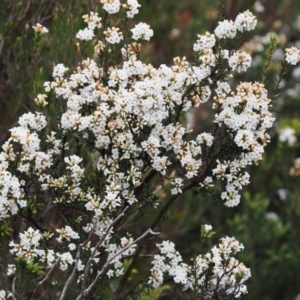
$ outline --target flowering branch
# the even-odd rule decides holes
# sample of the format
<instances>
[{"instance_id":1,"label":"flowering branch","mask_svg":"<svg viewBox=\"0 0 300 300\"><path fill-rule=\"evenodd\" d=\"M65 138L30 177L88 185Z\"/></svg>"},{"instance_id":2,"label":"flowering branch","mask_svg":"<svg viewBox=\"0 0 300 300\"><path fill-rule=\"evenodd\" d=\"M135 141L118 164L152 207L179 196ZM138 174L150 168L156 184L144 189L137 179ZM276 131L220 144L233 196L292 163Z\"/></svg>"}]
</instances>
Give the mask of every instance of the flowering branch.
<instances>
[{"instance_id":1,"label":"flowering branch","mask_svg":"<svg viewBox=\"0 0 300 300\"><path fill-rule=\"evenodd\" d=\"M99 241L92 252L92 253L88 261L87 262L84 274L84 278L81 287L81 295L85 294L84 293L89 270L90 270L91 264L99 248L105 240L107 236L116 223L123 217L125 213L129 208L127 205L114 221L110 224L102 238Z\"/></svg>"},{"instance_id":2,"label":"flowering branch","mask_svg":"<svg viewBox=\"0 0 300 300\"><path fill-rule=\"evenodd\" d=\"M235 20L226 20L220 11L218 24L213 33L199 34L193 46L195 58L191 64L186 58L175 57L173 66L162 65L156 68L139 60L141 41L151 39L154 31L142 21L131 29L129 20L137 14L140 6L136 0L128 0L123 6L119 0L102 0L104 13L91 12L83 17L86 27L77 33L78 49L83 46L88 57L89 42L93 46L94 54L100 60L85 57L74 71L60 63L53 68L52 80L44 84L45 94L38 94L35 99L39 112L25 114L19 118L18 125L10 130L11 134L0 154L0 220L26 219L26 225L20 231L18 240L9 242L10 253L24 262L34 277L40 269L49 268L46 277L35 286L32 297L36 295L38 289L49 277L55 266L59 266L58 278L63 282L60 300L68 298L75 278L81 285L77 300L94 294L98 283L123 275L124 257L134 257L112 296L117 300L139 260L147 236L159 234L154 232L174 202L188 191L199 193L204 189L219 189L220 199L228 208L239 204L243 187L248 184L250 176L245 170L247 166L258 163L270 138L267 132L275 120L270 112L271 102L264 84L276 43L272 40L261 82L240 82L233 90L229 80L237 73L246 72L251 64L251 55L237 48L242 34L255 28L257 20L250 10L239 14ZM164 276L169 276L188 293L192 289L194 294L209 294L216 285L213 297L218 298L221 294L242 296L247 290L242 283L250 277L250 271L227 255L243 248L236 240L225 237L208 256L198 256L197 260L206 268L200 270L199 265L186 265L172 243L167 241L157 245L161 254L155 255L147 286L155 288L164 283ZM206 102L210 102L213 110L211 132L202 132L194 136L182 116L193 108L197 108ZM149 230L136 230L140 222L132 222L139 212L142 217L158 207L158 191L162 186L169 197L150 222ZM48 105L57 108L57 122L53 127L42 112ZM286 63L297 63L300 59L298 48L286 49ZM123 30L113 26L113 14L117 14L122 8L125 20ZM224 47L231 38L236 49L231 52ZM12 265L7 272L9 277L18 271L18 266ZM191 269L200 278L196 285ZM284 72L283 68L275 88L277 89ZM13 297L17 297L13 284ZM228 282L234 282L234 290ZM99 270L93 275L92 269ZM219 7L224 8L223 0Z\"/></svg>"},{"instance_id":3,"label":"flowering branch","mask_svg":"<svg viewBox=\"0 0 300 300\"><path fill-rule=\"evenodd\" d=\"M72 272L65 284L60 297L59 300L63 300L66 295L67 290L72 282L75 276L77 270L80 257L80 253L83 247L89 242L95 231L96 223L97 225L97 220L96 220L92 229L89 234L87 239L84 242L79 245L78 246L77 252L75 258L75 264ZM94 253L92 253L91 258L92 258ZM89 267L86 267L86 271L88 268ZM89 264L89 261L88 262Z\"/></svg>"},{"instance_id":4,"label":"flowering branch","mask_svg":"<svg viewBox=\"0 0 300 300\"><path fill-rule=\"evenodd\" d=\"M136 251L133 259L126 271L121 281L114 294L113 299L118 299L120 293L127 282L132 271L135 267L138 261L140 255L143 248L143 244L141 244ZM177 194L177 195L172 196L162 208L153 222L150 227L153 231L156 228L160 221L173 203L177 199L181 196L181 194ZM201 174L198 179L184 187L182 190L182 194L183 194L187 191L191 190L192 188L204 180L207 175L208 174L206 174L210 167L206 167Z\"/></svg>"},{"instance_id":5,"label":"flowering branch","mask_svg":"<svg viewBox=\"0 0 300 300\"><path fill-rule=\"evenodd\" d=\"M103 272L105 271L111 262L112 261L117 257L118 257L124 252L131 247L136 244L141 240L145 238L148 234L156 235L160 233L152 231L152 229L148 229L148 230L144 232L141 236L136 239L131 243L125 247L116 254L114 255L109 259L107 261L102 268L100 272L99 270L98 273L95 279L94 280L87 289L83 290L85 291L79 295L76 299L76 300L80 300L82 296L84 297L88 296L94 286L95 286Z\"/></svg>"}]
</instances>

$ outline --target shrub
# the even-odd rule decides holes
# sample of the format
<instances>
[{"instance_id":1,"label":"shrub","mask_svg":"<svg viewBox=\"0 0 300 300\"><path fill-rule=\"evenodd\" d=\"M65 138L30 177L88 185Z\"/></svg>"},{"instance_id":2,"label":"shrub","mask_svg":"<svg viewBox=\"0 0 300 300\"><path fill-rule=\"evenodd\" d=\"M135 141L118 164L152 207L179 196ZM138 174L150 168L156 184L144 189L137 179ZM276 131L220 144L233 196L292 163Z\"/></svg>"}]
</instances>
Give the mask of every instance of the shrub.
<instances>
[{"instance_id":1,"label":"shrub","mask_svg":"<svg viewBox=\"0 0 300 300\"><path fill-rule=\"evenodd\" d=\"M140 61L141 42L152 37L154 31L143 21L133 26L131 19L140 11L137 1L129 0L123 5L117 0L102 0L103 9L100 17L95 11L83 16L86 27L76 34L79 63L75 69L61 64L54 66L52 80L44 83L45 93L35 95L36 111L23 114L19 119L19 126L12 128L0 154L0 180L1 194L0 211L2 248L3 286L1 297L14 299L48 297L83 299L123 299L127 297L158 297L170 288L170 282L175 285L173 291L179 296L188 295L193 299L236 299L248 291L244 283L250 276L250 270L234 256L244 248L234 237L225 237L206 254L195 253L189 266L171 241L164 240L154 248L172 204L190 191L197 195L204 193L212 195L227 207L239 205L241 189L249 183L250 175L244 170L247 166L258 164L270 139L266 130L272 127L274 119L270 111L273 98L268 96L265 83L277 41L272 37L261 79L255 82L232 82L237 73L246 72L251 64L251 55L238 49L241 35L255 28L257 21L251 12L240 13L234 21L224 19L220 8L220 20L213 34L208 32L199 35L193 46L194 60L190 64L185 57L174 57L174 66L161 65L156 68ZM194 134L187 123L186 113L193 113L193 107L212 106L211 130ZM288 64L300 61L299 49L288 48L279 75L278 86ZM34 28L34 58L38 53L41 40L48 30L38 23ZM211 225L202 225L199 243L204 242L213 235ZM231 52L226 47L227 43L234 45ZM13 227L15 239L9 240ZM159 198L162 192L166 195L163 201ZM114 15L123 12L122 18ZM35 94L35 78L32 86Z\"/></svg>"}]
</instances>

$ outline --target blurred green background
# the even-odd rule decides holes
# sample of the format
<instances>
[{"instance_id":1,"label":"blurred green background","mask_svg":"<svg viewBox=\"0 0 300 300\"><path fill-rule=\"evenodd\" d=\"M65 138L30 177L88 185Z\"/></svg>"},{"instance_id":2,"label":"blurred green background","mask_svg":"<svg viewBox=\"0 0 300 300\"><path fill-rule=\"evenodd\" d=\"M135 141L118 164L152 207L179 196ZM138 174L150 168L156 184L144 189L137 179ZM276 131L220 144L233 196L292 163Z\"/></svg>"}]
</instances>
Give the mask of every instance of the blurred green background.
<instances>
[{"instance_id":1,"label":"blurred green background","mask_svg":"<svg viewBox=\"0 0 300 300\"><path fill-rule=\"evenodd\" d=\"M300 177L289 175L296 158L300 157L300 66L288 70L286 76L280 87L280 94L274 101L273 112L276 118L275 127L269 132L273 140L267 147L264 159L259 166L252 167L248 171L251 175L251 184L244 189L241 204L235 208L227 208L208 195L194 197L190 194L183 197L171 207L173 218L169 220L164 233L165 239L170 238L185 257L189 257L198 241L201 224L211 224L217 233L211 245L224 235L234 236L245 245L245 249L239 258L251 268L252 276L247 285L250 293L242 299L285 300L294 300L300 292ZM43 93L43 82L51 80L52 68L60 62L71 68L76 66L77 62L74 34L83 26L82 15L92 11L100 11L101 6L97 0L49 0L45 1L21 0L1 0L0 5L0 141L1 145L9 136L8 129L16 124L19 116L23 113L34 109L32 79L34 75L33 44L33 25L40 23L49 29L49 33L43 36L35 70L36 86L37 93ZM155 35L150 42L142 45L142 60L157 66L162 63L171 64L174 56L186 56L189 61L193 58L192 46L199 34L213 30L217 22L219 0L187 0L183 1L165 0L142 0L140 14L135 17L136 22L142 21L151 25ZM253 68L245 75L236 76L237 80L258 80L266 53L270 32L279 39L279 47L274 56L274 60L267 84L269 88L273 88L284 52L284 45L300 47L300 6L298 0L273 0L249 1L227 0L226 5L226 17L233 20L239 12L249 9L257 15L259 21L256 31L245 34L241 46L253 55ZM200 107L190 121L196 133L209 130L211 122L210 112L204 107ZM282 134L285 127L294 130L294 141L289 143ZM165 195L161 193L162 201Z\"/></svg>"}]
</instances>

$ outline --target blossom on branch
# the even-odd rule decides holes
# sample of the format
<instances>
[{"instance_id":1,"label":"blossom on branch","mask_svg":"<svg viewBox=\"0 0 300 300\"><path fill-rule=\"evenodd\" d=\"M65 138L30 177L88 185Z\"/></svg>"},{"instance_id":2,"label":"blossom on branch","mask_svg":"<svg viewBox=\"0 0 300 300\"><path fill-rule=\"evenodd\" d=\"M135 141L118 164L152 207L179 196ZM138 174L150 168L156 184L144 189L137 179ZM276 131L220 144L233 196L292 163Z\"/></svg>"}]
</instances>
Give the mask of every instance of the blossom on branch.
<instances>
[{"instance_id":1,"label":"blossom on branch","mask_svg":"<svg viewBox=\"0 0 300 300\"><path fill-rule=\"evenodd\" d=\"M3 146L0 155L0 221L20 220L24 224L18 237L9 243L10 253L28 266L37 265L46 272L42 284L56 267L59 279L65 280L59 299L65 298L73 280L81 286L73 290L78 298L91 297L97 286L124 274L122 282L127 282L136 260L142 257L141 251L149 251L144 245L157 233L153 231L162 221L173 202L190 190L196 194L213 190L226 207L239 205L242 188L249 183L250 176L246 171L247 166L258 164L270 139L267 132L275 120L270 111L271 101L263 82L241 82L233 85L230 80L235 71L246 72L251 64L251 55L239 50L230 55L228 49L223 49L224 39L235 38L238 32L253 30L257 21L249 11L239 14L235 21L221 20L213 33L199 34L193 46L196 55L193 62L184 57L175 57L171 66L163 64L157 67L140 61L141 45L132 40L148 40L154 35L148 24L142 22L128 29L131 24L127 19L137 14L140 6L136 0L128 0L123 6L126 26L114 27L111 14L119 12L121 5L120 0L101 0L104 10L103 19L93 12L82 17L88 28L79 31L76 36L94 49L94 57L83 57L74 70L59 63L53 68L52 81L44 82L45 94L38 94L34 100L40 110L55 109L55 119L47 118L47 112L24 113L19 119L18 125L10 130L10 136ZM147 285L155 288L163 284L167 276L186 291L193 291L204 297L238 297L247 292L244 282L250 277L250 271L233 256L244 247L233 238L225 237L207 254L197 255L190 265L185 263L172 242L164 241L158 245L159 253L154 256ZM185 116L204 104L212 108L210 129L194 133ZM287 49L286 61L292 63L299 61L299 50ZM11 265L7 271L10 277L19 271ZM206 225L204 230L208 237L213 227ZM138 223L144 217L143 224L150 224L148 229ZM133 258L129 269L126 258Z\"/></svg>"}]
</instances>

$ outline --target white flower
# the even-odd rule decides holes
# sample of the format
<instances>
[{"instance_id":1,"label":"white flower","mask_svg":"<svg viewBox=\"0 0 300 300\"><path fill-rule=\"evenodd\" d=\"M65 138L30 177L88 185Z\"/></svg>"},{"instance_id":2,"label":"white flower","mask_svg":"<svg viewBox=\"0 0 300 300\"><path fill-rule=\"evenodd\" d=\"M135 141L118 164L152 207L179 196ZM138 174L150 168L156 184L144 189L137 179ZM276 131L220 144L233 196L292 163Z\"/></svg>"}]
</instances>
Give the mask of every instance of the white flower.
<instances>
[{"instance_id":1,"label":"white flower","mask_svg":"<svg viewBox=\"0 0 300 300\"><path fill-rule=\"evenodd\" d=\"M124 9L125 7L127 17L129 18L133 18L136 13L137 15L139 11L138 8L142 6L137 2L139 1L135 0L127 0L127 4L123 4Z\"/></svg>"},{"instance_id":2,"label":"white flower","mask_svg":"<svg viewBox=\"0 0 300 300\"><path fill-rule=\"evenodd\" d=\"M183 179L179 178L175 178L175 180L170 183L175 187L172 189L171 190L171 194L174 195L179 194L177 193L182 193L181 187L183 186Z\"/></svg>"},{"instance_id":3,"label":"white flower","mask_svg":"<svg viewBox=\"0 0 300 300\"><path fill-rule=\"evenodd\" d=\"M67 168L70 169L75 166L79 164L80 164L80 163L82 160L83 159L76 155L72 155L69 157L65 157L64 159L65 163L69 165Z\"/></svg>"},{"instance_id":4,"label":"white flower","mask_svg":"<svg viewBox=\"0 0 300 300\"><path fill-rule=\"evenodd\" d=\"M92 40L95 35L92 29L88 28L83 29L85 30L81 30L77 33L76 38L81 39L79 40L87 41Z\"/></svg>"},{"instance_id":5,"label":"white flower","mask_svg":"<svg viewBox=\"0 0 300 300\"><path fill-rule=\"evenodd\" d=\"M33 245L34 246L38 246L41 238L42 238L42 235L41 235L39 230L35 230L31 227L29 227L28 230L23 233L20 233L21 244L22 244L29 247Z\"/></svg>"},{"instance_id":6,"label":"white flower","mask_svg":"<svg viewBox=\"0 0 300 300\"><path fill-rule=\"evenodd\" d=\"M42 26L41 24L37 23L36 26L32 26L32 27L36 33L41 34L43 34L48 33L48 29Z\"/></svg>"},{"instance_id":7,"label":"white flower","mask_svg":"<svg viewBox=\"0 0 300 300\"><path fill-rule=\"evenodd\" d=\"M0 290L0 300L6 300L10 298L13 298L13 296L11 292L7 292L4 290Z\"/></svg>"},{"instance_id":8,"label":"white flower","mask_svg":"<svg viewBox=\"0 0 300 300\"><path fill-rule=\"evenodd\" d=\"M224 201L225 199L224 205L228 207L233 207L238 205L240 201L241 196L239 195L237 191L233 190L234 191L222 192L221 197Z\"/></svg>"},{"instance_id":9,"label":"white flower","mask_svg":"<svg viewBox=\"0 0 300 300\"><path fill-rule=\"evenodd\" d=\"M74 231L71 227L67 225L65 228L60 229L56 229L56 230L60 235L57 239L58 242L62 242L62 239L69 241L72 239L79 239L79 237L78 233Z\"/></svg>"},{"instance_id":10,"label":"white flower","mask_svg":"<svg viewBox=\"0 0 300 300\"><path fill-rule=\"evenodd\" d=\"M67 68L63 65L65 64L59 64L55 66L53 70L52 76L55 78L56 77L63 77L65 72L69 70L69 68Z\"/></svg>"},{"instance_id":11,"label":"white flower","mask_svg":"<svg viewBox=\"0 0 300 300\"><path fill-rule=\"evenodd\" d=\"M121 200L118 196L119 192L108 192L105 198L105 200L102 205L105 207L106 206L110 207L108 208L110 209L114 209L119 206L121 205Z\"/></svg>"},{"instance_id":12,"label":"white flower","mask_svg":"<svg viewBox=\"0 0 300 300\"><path fill-rule=\"evenodd\" d=\"M265 218L270 221L277 222L275 221L279 221L279 216L274 212L268 212L265 214Z\"/></svg>"},{"instance_id":13,"label":"white flower","mask_svg":"<svg viewBox=\"0 0 300 300\"><path fill-rule=\"evenodd\" d=\"M239 13L235 21L235 25L238 31L242 32L247 31L254 30L257 23L256 17L248 10L244 12L243 13Z\"/></svg>"},{"instance_id":14,"label":"white flower","mask_svg":"<svg viewBox=\"0 0 300 300\"><path fill-rule=\"evenodd\" d=\"M15 274L16 270L16 266L13 264L8 264L7 273L8 276L11 276Z\"/></svg>"},{"instance_id":15,"label":"white flower","mask_svg":"<svg viewBox=\"0 0 300 300\"><path fill-rule=\"evenodd\" d=\"M46 117L40 113L39 112L34 115L34 114L29 112L24 114L19 118L18 123L19 123L21 127L28 128L38 131L42 130L47 124Z\"/></svg>"},{"instance_id":16,"label":"white flower","mask_svg":"<svg viewBox=\"0 0 300 300\"><path fill-rule=\"evenodd\" d=\"M148 40L148 42L153 35L153 31L148 24L142 22L138 24L132 29L131 30L133 34L132 38L135 40L141 39Z\"/></svg>"},{"instance_id":17,"label":"white flower","mask_svg":"<svg viewBox=\"0 0 300 300\"><path fill-rule=\"evenodd\" d=\"M254 142L254 136L252 132L248 130L238 130L237 134L234 140L236 144L244 149L248 149Z\"/></svg>"},{"instance_id":18,"label":"white flower","mask_svg":"<svg viewBox=\"0 0 300 300\"><path fill-rule=\"evenodd\" d=\"M293 47L285 49L286 55L286 60L289 64L294 65L296 65L300 60L300 51L299 49L295 47Z\"/></svg>"},{"instance_id":19,"label":"white flower","mask_svg":"<svg viewBox=\"0 0 300 300\"><path fill-rule=\"evenodd\" d=\"M226 82L217 81L217 89L216 87L215 92L219 95L221 95L225 93L225 94L229 94L231 92L231 88L229 84Z\"/></svg>"},{"instance_id":20,"label":"white flower","mask_svg":"<svg viewBox=\"0 0 300 300\"><path fill-rule=\"evenodd\" d=\"M295 135L295 130L293 128L289 127L286 127L280 130L279 138L279 141L283 142L287 142L289 146L293 146L296 143L297 139Z\"/></svg>"},{"instance_id":21,"label":"white flower","mask_svg":"<svg viewBox=\"0 0 300 300\"><path fill-rule=\"evenodd\" d=\"M172 277L175 283L181 283L183 290L192 289L201 294L205 297L216 292L216 282L218 282L218 291L223 291L227 294L235 297L238 290L240 294L247 293L247 289L243 284L251 275L250 270L237 260L234 255L244 249L243 245L238 242L235 238L226 237L221 239L219 245L212 248L210 252L204 255L198 255L193 261L193 265L189 266L182 262L182 256L176 251L175 246L172 242L165 241L161 244L156 244L159 250L159 254L155 255L152 263L153 267L150 271L150 277L148 283L154 287L158 287L163 283L165 274ZM212 229L210 225L204 225L209 232ZM197 278L196 284L194 279ZM209 268L209 275L207 271Z\"/></svg>"},{"instance_id":22,"label":"white flower","mask_svg":"<svg viewBox=\"0 0 300 300\"><path fill-rule=\"evenodd\" d=\"M227 59L228 61L229 57L229 50L223 49L225 50L221 50L221 55L223 59Z\"/></svg>"},{"instance_id":23,"label":"white flower","mask_svg":"<svg viewBox=\"0 0 300 300\"><path fill-rule=\"evenodd\" d=\"M283 201L287 199L289 192L287 189L281 188L276 191L276 192L279 197L279 199Z\"/></svg>"},{"instance_id":24,"label":"white flower","mask_svg":"<svg viewBox=\"0 0 300 300\"><path fill-rule=\"evenodd\" d=\"M219 21L219 25L216 28L214 32L217 37L221 39L234 38L236 35L236 28L235 24L232 21L226 20L222 21Z\"/></svg>"},{"instance_id":25,"label":"white flower","mask_svg":"<svg viewBox=\"0 0 300 300\"><path fill-rule=\"evenodd\" d=\"M88 28L92 30L94 30L96 28L102 28L101 19L102 18L98 17L98 13L90 12L90 14L84 15L82 17L84 20L84 22L88 23Z\"/></svg>"},{"instance_id":26,"label":"white flower","mask_svg":"<svg viewBox=\"0 0 300 300\"><path fill-rule=\"evenodd\" d=\"M69 252L66 252L58 255L60 258L60 268L62 271L66 271L68 267L68 264L70 264L70 265L74 263L74 260L72 256Z\"/></svg>"},{"instance_id":27,"label":"white flower","mask_svg":"<svg viewBox=\"0 0 300 300\"><path fill-rule=\"evenodd\" d=\"M260 13L264 11L265 9L261 2L262 1L257 0L254 4L254 8L256 12Z\"/></svg>"},{"instance_id":28,"label":"white flower","mask_svg":"<svg viewBox=\"0 0 300 300\"><path fill-rule=\"evenodd\" d=\"M234 71L240 72L245 71L250 67L251 63L251 56L247 53L243 51L237 51L229 58L228 63L229 67Z\"/></svg>"},{"instance_id":29,"label":"white flower","mask_svg":"<svg viewBox=\"0 0 300 300\"><path fill-rule=\"evenodd\" d=\"M213 227L210 225L204 224L206 225L203 225L205 232L207 233L211 231Z\"/></svg>"},{"instance_id":30,"label":"white flower","mask_svg":"<svg viewBox=\"0 0 300 300\"><path fill-rule=\"evenodd\" d=\"M75 128L79 125L80 119L80 114L77 113L70 110L68 110L62 115L61 120L61 127L64 129L68 129Z\"/></svg>"},{"instance_id":31,"label":"white flower","mask_svg":"<svg viewBox=\"0 0 300 300\"><path fill-rule=\"evenodd\" d=\"M216 62L216 58L214 54L212 49L207 49L202 51L199 57L201 60L203 66L206 67L211 67L215 66Z\"/></svg>"},{"instance_id":32,"label":"white flower","mask_svg":"<svg viewBox=\"0 0 300 300\"><path fill-rule=\"evenodd\" d=\"M111 44L116 44L120 42L123 38L123 36L121 32L119 32L119 28L111 27L106 29L108 30L104 31L106 41Z\"/></svg>"},{"instance_id":33,"label":"white flower","mask_svg":"<svg viewBox=\"0 0 300 300\"><path fill-rule=\"evenodd\" d=\"M193 46L193 50L197 52L204 51L202 50L210 49L214 47L216 41L215 38L214 34L209 34L211 33L207 32L206 33L202 35L198 35L198 39L197 41Z\"/></svg>"},{"instance_id":34,"label":"white flower","mask_svg":"<svg viewBox=\"0 0 300 300\"><path fill-rule=\"evenodd\" d=\"M74 243L70 243L69 245L68 243L68 247L70 251L75 250L76 249L76 245Z\"/></svg>"},{"instance_id":35,"label":"white flower","mask_svg":"<svg viewBox=\"0 0 300 300\"><path fill-rule=\"evenodd\" d=\"M37 106L39 106L44 107L48 105L48 102L46 101L47 95L45 94L38 94L36 98L34 100Z\"/></svg>"},{"instance_id":36,"label":"white flower","mask_svg":"<svg viewBox=\"0 0 300 300\"><path fill-rule=\"evenodd\" d=\"M79 272L84 270L85 266L82 261L81 259L78 260L77 269Z\"/></svg>"},{"instance_id":37,"label":"white flower","mask_svg":"<svg viewBox=\"0 0 300 300\"><path fill-rule=\"evenodd\" d=\"M107 274L108 278L112 278L114 276L114 272L111 268L106 274Z\"/></svg>"},{"instance_id":38,"label":"white flower","mask_svg":"<svg viewBox=\"0 0 300 300\"><path fill-rule=\"evenodd\" d=\"M104 4L103 7L103 9L109 13L109 14L113 14L117 13L120 9L121 4L119 0L101 0L100 3Z\"/></svg>"},{"instance_id":39,"label":"white flower","mask_svg":"<svg viewBox=\"0 0 300 300\"><path fill-rule=\"evenodd\" d=\"M153 160L152 167L163 175L167 174L166 173L167 166L170 164L167 157L165 156L161 157L155 156Z\"/></svg>"},{"instance_id":40,"label":"white flower","mask_svg":"<svg viewBox=\"0 0 300 300\"><path fill-rule=\"evenodd\" d=\"M211 183L213 183L213 178L209 176L207 176L203 182L203 183L198 184L202 187L206 188L206 189L210 187L211 187L215 186Z\"/></svg>"},{"instance_id":41,"label":"white flower","mask_svg":"<svg viewBox=\"0 0 300 300\"><path fill-rule=\"evenodd\" d=\"M213 135L209 133L202 133L198 135L196 140L199 144L203 144L208 147L211 147L213 143L214 139Z\"/></svg>"}]
</instances>

